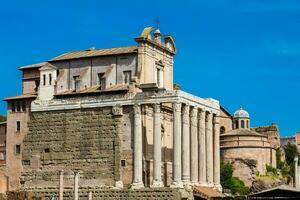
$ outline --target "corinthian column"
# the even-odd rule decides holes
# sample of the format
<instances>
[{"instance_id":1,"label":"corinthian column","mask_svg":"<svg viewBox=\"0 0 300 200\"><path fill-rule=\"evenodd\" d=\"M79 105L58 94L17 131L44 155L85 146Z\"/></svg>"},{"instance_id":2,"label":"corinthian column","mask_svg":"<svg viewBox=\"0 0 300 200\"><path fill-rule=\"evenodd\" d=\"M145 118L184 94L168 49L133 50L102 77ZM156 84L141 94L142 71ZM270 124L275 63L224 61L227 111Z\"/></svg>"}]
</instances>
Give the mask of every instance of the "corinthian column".
<instances>
[{"instance_id":1,"label":"corinthian column","mask_svg":"<svg viewBox=\"0 0 300 200\"><path fill-rule=\"evenodd\" d=\"M195 184L198 183L198 134L197 117L197 113L198 109L195 107L194 106L191 112L191 151L191 183Z\"/></svg>"},{"instance_id":2,"label":"corinthian column","mask_svg":"<svg viewBox=\"0 0 300 200\"><path fill-rule=\"evenodd\" d=\"M181 148L182 142L181 144L182 135L181 133L182 129L181 110L181 103L174 103L173 106L173 182L171 186L174 187L183 187L181 177L181 169L182 171L181 162Z\"/></svg>"},{"instance_id":3,"label":"corinthian column","mask_svg":"<svg viewBox=\"0 0 300 200\"><path fill-rule=\"evenodd\" d=\"M162 187L163 185L161 178L161 113L160 104L154 104L154 125L153 144L153 151L154 153L153 158L153 162L154 168L153 170L154 178L152 187Z\"/></svg>"},{"instance_id":4,"label":"corinthian column","mask_svg":"<svg viewBox=\"0 0 300 200\"><path fill-rule=\"evenodd\" d=\"M216 188L220 191L222 191L222 188L220 182L220 131L219 118L216 116L214 116L214 126L213 130L214 134L214 183Z\"/></svg>"},{"instance_id":5,"label":"corinthian column","mask_svg":"<svg viewBox=\"0 0 300 200\"><path fill-rule=\"evenodd\" d=\"M198 139L199 139L198 143L199 149L199 161L198 159L199 165L199 181L200 185L205 186L207 182L206 179L206 126L205 128L206 122L206 113L204 110L200 110L199 113L199 130L199 135Z\"/></svg>"},{"instance_id":6,"label":"corinthian column","mask_svg":"<svg viewBox=\"0 0 300 200\"><path fill-rule=\"evenodd\" d=\"M206 150L206 155L207 169L206 167L207 179L208 185L213 186L213 150L213 137L212 124L213 126L212 117L212 113L209 112L207 115L206 126L206 146L207 152Z\"/></svg>"},{"instance_id":7,"label":"corinthian column","mask_svg":"<svg viewBox=\"0 0 300 200\"><path fill-rule=\"evenodd\" d=\"M182 116L183 122L182 126L183 125L182 148L182 162L183 166L182 173L182 179L184 184L188 184L190 181L190 120L189 109L189 105L185 105L183 108L183 118Z\"/></svg>"},{"instance_id":8,"label":"corinthian column","mask_svg":"<svg viewBox=\"0 0 300 200\"><path fill-rule=\"evenodd\" d=\"M142 180L142 135L142 125L141 120L142 122L141 114L141 110L140 105L134 105L134 174L132 186L133 189L136 189L144 187Z\"/></svg>"}]
</instances>

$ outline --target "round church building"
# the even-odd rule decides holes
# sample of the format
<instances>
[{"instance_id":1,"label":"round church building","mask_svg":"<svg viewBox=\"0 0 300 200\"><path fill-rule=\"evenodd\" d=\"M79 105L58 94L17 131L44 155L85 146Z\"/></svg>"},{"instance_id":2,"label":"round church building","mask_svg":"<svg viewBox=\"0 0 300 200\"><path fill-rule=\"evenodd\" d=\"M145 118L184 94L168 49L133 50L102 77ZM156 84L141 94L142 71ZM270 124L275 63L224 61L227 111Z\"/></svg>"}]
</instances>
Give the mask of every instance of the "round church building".
<instances>
[{"instance_id":1,"label":"round church building","mask_svg":"<svg viewBox=\"0 0 300 200\"><path fill-rule=\"evenodd\" d=\"M266 174L266 165L271 165L276 168L276 150L272 148L268 140L268 137L262 134L256 132L250 129L250 114L241 107L241 108L234 113L233 118L233 129L223 133L220 136L221 160L224 162L228 162L232 163L234 169L233 176L237 176L244 182L246 186L251 186L253 180L258 172L261 174Z\"/></svg>"}]
</instances>

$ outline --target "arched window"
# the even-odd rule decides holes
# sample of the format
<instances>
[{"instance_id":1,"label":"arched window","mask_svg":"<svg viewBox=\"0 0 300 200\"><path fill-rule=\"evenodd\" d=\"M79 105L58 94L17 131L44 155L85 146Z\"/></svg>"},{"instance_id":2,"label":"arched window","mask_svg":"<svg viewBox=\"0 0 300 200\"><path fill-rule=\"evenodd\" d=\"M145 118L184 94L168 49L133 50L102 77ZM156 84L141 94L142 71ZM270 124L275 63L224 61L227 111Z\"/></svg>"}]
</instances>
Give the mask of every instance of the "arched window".
<instances>
[{"instance_id":1,"label":"arched window","mask_svg":"<svg viewBox=\"0 0 300 200\"><path fill-rule=\"evenodd\" d=\"M224 126L221 126L220 129L220 134L224 134L226 130Z\"/></svg>"},{"instance_id":2,"label":"arched window","mask_svg":"<svg viewBox=\"0 0 300 200\"><path fill-rule=\"evenodd\" d=\"M235 122L235 128L238 129L239 128L239 124L237 119Z\"/></svg>"},{"instance_id":3,"label":"arched window","mask_svg":"<svg viewBox=\"0 0 300 200\"><path fill-rule=\"evenodd\" d=\"M241 128L245 128L245 121L243 120L241 120Z\"/></svg>"},{"instance_id":4,"label":"arched window","mask_svg":"<svg viewBox=\"0 0 300 200\"><path fill-rule=\"evenodd\" d=\"M247 128L249 128L249 120L247 120Z\"/></svg>"}]
</instances>

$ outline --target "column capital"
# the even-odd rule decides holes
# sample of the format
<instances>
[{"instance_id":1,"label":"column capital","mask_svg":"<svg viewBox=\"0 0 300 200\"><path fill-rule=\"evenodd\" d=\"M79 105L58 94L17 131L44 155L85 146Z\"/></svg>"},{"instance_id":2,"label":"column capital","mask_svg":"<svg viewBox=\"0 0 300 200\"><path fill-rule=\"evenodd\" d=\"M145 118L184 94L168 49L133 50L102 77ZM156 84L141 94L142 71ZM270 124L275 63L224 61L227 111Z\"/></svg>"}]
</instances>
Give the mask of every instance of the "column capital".
<instances>
[{"instance_id":1,"label":"column capital","mask_svg":"<svg viewBox=\"0 0 300 200\"><path fill-rule=\"evenodd\" d=\"M208 111L206 111L206 122L212 121L212 117L213 117L212 113Z\"/></svg>"},{"instance_id":2,"label":"column capital","mask_svg":"<svg viewBox=\"0 0 300 200\"><path fill-rule=\"evenodd\" d=\"M197 107L193 107L191 110L191 117L197 117L198 109Z\"/></svg>"},{"instance_id":3,"label":"column capital","mask_svg":"<svg viewBox=\"0 0 300 200\"><path fill-rule=\"evenodd\" d=\"M141 114L141 108L140 104L134 104L133 108L134 112L134 114Z\"/></svg>"},{"instance_id":4,"label":"column capital","mask_svg":"<svg viewBox=\"0 0 300 200\"><path fill-rule=\"evenodd\" d=\"M173 108L174 112L181 112L181 110L182 104L180 103L175 102L174 104L173 102Z\"/></svg>"},{"instance_id":5,"label":"column capital","mask_svg":"<svg viewBox=\"0 0 300 200\"><path fill-rule=\"evenodd\" d=\"M153 106L155 114L156 113L160 113L161 111L161 104L159 103L154 103Z\"/></svg>"},{"instance_id":6,"label":"column capital","mask_svg":"<svg viewBox=\"0 0 300 200\"><path fill-rule=\"evenodd\" d=\"M182 111L184 115L189 115L190 107L190 106L186 104L186 105L183 106L183 111Z\"/></svg>"},{"instance_id":7,"label":"column capital","mask_svg":"<svg viewBox=\"0 0 300 200\"><path fill-rule=\"evenodd\" d=\"M220 121L219 117L215 115L213 120L214 124L219 124L220 122Z\"/></svg>"}]
</instances>

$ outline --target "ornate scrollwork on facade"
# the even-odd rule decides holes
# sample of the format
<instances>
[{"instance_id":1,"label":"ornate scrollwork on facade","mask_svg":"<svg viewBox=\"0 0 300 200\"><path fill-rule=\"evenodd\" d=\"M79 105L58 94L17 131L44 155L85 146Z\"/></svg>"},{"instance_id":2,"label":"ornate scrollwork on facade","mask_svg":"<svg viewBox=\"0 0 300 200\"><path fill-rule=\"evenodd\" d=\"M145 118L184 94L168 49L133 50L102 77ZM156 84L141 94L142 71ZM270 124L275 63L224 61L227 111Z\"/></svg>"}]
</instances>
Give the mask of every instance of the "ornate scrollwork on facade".
<instances>
[{"instance_id":1,"label":"ornate scrollwork on facade","mask_svg":"<svg viewBox=\"0 0 300 200\"><path fill-rule=\"evenodd\" d=\"M118 116L122 116L123 114L123 110L121 105L116 105L112 107L112 111L113 115Z\"/></svg>"}]
</instances>

